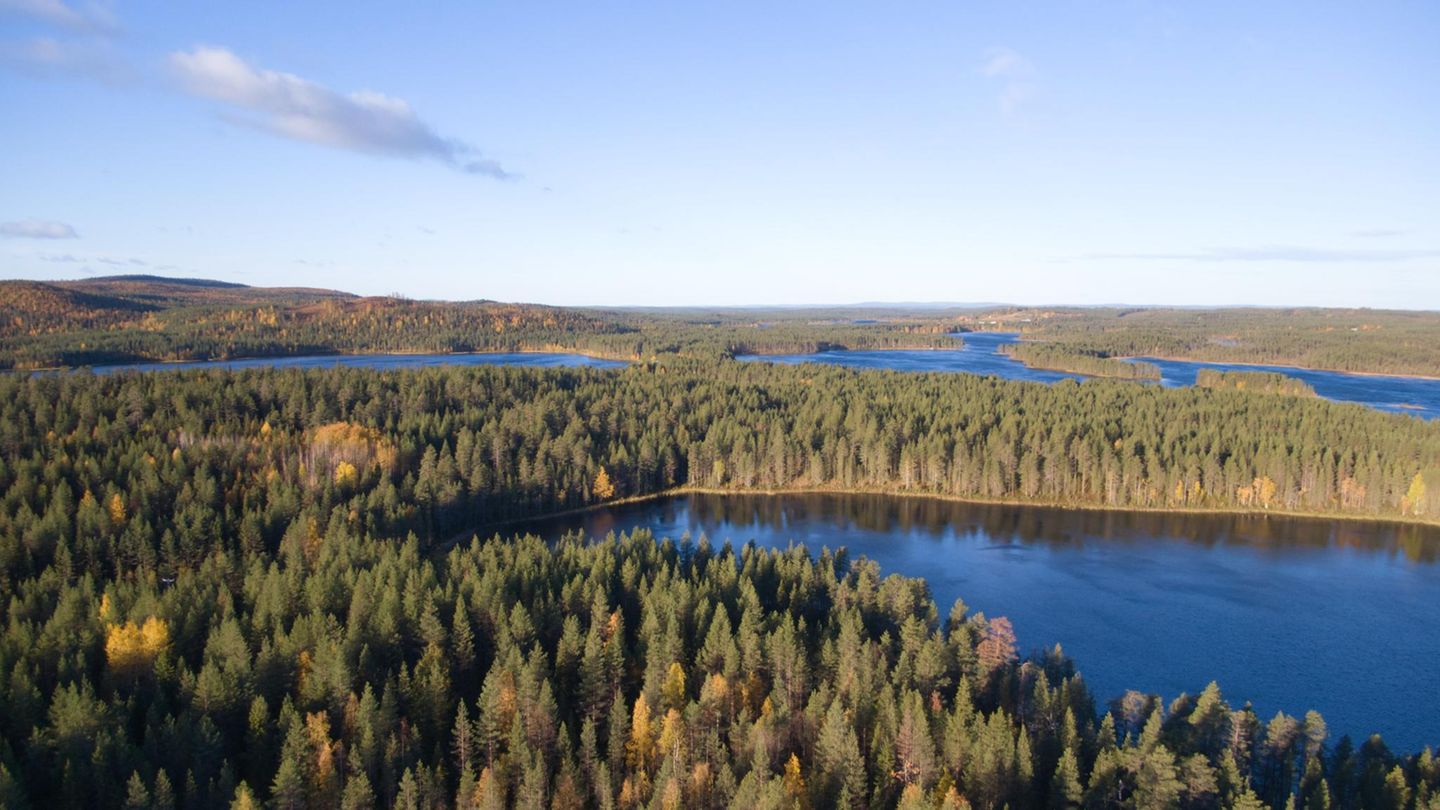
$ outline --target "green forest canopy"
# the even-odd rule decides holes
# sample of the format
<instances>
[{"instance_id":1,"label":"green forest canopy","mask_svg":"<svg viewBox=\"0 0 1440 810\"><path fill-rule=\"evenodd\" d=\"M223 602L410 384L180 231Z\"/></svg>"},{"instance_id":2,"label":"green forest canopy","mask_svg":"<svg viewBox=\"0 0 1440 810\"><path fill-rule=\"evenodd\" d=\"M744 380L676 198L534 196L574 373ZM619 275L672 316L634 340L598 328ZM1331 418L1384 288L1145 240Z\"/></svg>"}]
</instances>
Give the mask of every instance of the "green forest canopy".
<instances>
[{"instance_id":1,"label":"green forest canopy","mask_svg":"<svg viewBox=\"0 0 1440 810\"><path fill-rule=\"evenodd\" d=\"M693 360L613 371L458 368L402 372L335 370L24 376L0 378L1 565L0 802L8 806L213 807L268 801L274 806L767 807L1281 807L1293 795L1298 806L1435 807L1440 770L1431 754L1395 756L1380 740L1331 742L1318 715L1264 719L1226 704L1215 687L1169 702L1131 692L1102 710L1058 650L1022 659L1007 622L933 605L923 581L890 576L844 555L657 544L648 534L589 545L575 537L552 550L533 538L447 544L481 522L691 484L735 489L830 486L1098 504L1289 509L1426 518L1434 514L1440 425L1322 401L1098 381L1047 386L973 377Z\"/></svg>"}]
</instances>

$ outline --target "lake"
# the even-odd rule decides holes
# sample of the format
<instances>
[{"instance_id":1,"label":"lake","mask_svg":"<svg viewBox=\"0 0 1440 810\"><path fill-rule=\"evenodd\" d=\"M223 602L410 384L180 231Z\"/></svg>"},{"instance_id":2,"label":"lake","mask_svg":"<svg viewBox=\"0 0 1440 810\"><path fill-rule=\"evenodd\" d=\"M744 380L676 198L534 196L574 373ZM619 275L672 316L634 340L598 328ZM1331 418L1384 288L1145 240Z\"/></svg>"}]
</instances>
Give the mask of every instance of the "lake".
<instances>
[{"instance_id":1,"label":"lake","mask_svg":"<svg viewBox=\"0 0 1440 810\"><path fill-rule=\"evenodd\" d=\"M1063 379L1083 379L1084 375L1032 369L1000 352L1000 346L1018 341L1017 333L980 332L962 334L963 345L960 349L905 350L847 350L787 355L745 356L738 359L749 361L761 360L788 364L814 362L858 368L877 368L906 371L961 372L1048 383ZM1160 366L1162 386L1173 387L1193 385L1199 369L1275 371L1304 380L1314 388L1319 396L1335 401L1361 404L1383 411L1409 414L1429 419L1440 418L1440 381L1422 378L1355 374L1266 365L1250 365L1136 358Z\"/></svg>"},{"instance_id":2,"label":"lake","mask_svg":"<svg viewBox=\"0 0 1440 810\"><path fill-rule=\"evenodd\" d=\"M927 578L943 620L958 597L974 611L1012 619L1024 651L1060 645L1073 657L1101 704L1129 688L1173 698L1183 691L1195 694L1215 679L1233 706L1252 700L1263 722L1280 710L1299 717L1311 707L1326 716L1334 743L1345 732L1360 740L1377 730L1397 752L1440 744L1440 692L1432 680L1440 654L1440 633L1433 621L1440 601L1440 528L1383 523L1260 516L1172 514L985 505L893 495L797 495L686 495L501 526L481 532L532 533L552 540L573 529L592 537L644 527L659 537L706 536L716 545L728 541L778 548L801 543L817 554L825 546L878 561L883 571Z\"/></svg>"},{"instance_id":3,"label":"lake","mask_svg":"<svg viewBox=\"0 0 1440 810\"><path fill-rule=\"evenodd\" d=\"M243 359L189 362L101 365L90 367L95 374L135 371L145 372L208 369L234 370L256 368L297 368L301 369L342 367L387 370L432 367L495 365L527 367L575 367L618 368L627 365L622 361L607 360L573 353L533 352L509 353L378 354L329 355L247 358Z\"/></svg>"}]
</instances>

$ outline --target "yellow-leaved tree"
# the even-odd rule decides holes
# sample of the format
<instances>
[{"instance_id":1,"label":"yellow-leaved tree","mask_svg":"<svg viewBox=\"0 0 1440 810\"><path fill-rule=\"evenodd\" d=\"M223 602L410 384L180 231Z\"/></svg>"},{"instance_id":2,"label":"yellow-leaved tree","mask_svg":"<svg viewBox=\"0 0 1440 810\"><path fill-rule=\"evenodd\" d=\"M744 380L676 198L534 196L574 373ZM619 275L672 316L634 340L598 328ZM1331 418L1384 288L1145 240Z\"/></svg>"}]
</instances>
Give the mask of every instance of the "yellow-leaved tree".
<instances>
[{"instance_id":1,"label":"yellow-leaved tree","mask_svg":"<svg viewBox=\"0 0 1440 810\"><path fill-rule=\"evenodd\" d=\"M168 647L170 640L168 625L163 619L151 616L141 625L128 621L121 624L112 624L108 626L105 649L107 661L112 672L122 676L135 677L149 671L157 657Z\"/></svg>"},{"instance_id":2,"label":"yellow-leaved tree","mask_svg":"<svg viewBox=\"0 0 1440 810\"><path fill-rule=\"evenodd\" d=\"M631 733L626 749L627 760L633 768L639 771L647 771L655 749L655 734L652 727L650 707L643 692L638 697L633 708Z\"/></svg>"},{"instance_id":3,"label":"yellow-leaved tree","mask_svg":"<svg viewBox=\"0 0 1440 810\"><path fill-rule=\"evenodd\" d=\"M333 480L337 487L345 487L352 486L358 478L358 471L354 464L342 460L335 467Z\"/></svg>"},{"instance_id":4,"label":"yellow-leaved tree","mask_svg":"<svg viewBox=\"0 0 1440 810\"><path fill-rule=\"evenodd\" d=\"M111 522L116 526L121 526L126 522L127 514L125 503L119 493L114 493L109 500L108 505L108 510Z\"/></svg>"},{"instance_id":5,"label":"yellow-leaved tree","mask_svg":"<svg viewBox=\"0 0 1440 810\"><path fill-rule=\"evenodd\" d=\"M598 500L607 500L614 497L615 493L615 488L605 468L602 465L595 479L593 487L593 493Z\"/></svg>"},{"instance_id":6,"label":"yellow-leaved tree","mask_svg":"<svg viewBox=\"0 0 1440 810\"><path fill-rule=\"evenodd\" d=\"M1406 506L1411 514L1418 516L1425 514L1426 485L1422 473L1417 472L1411 482L1404 500Z\"/></svg>"}]
</instances>

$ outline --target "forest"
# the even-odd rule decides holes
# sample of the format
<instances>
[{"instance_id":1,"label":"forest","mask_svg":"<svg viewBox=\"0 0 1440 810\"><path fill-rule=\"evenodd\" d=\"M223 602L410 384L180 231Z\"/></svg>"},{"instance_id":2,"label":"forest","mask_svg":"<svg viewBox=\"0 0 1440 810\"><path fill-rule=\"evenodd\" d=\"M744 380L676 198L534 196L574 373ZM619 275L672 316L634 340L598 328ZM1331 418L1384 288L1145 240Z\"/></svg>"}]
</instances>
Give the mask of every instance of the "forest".
<instances>
[{"instance_id":1,"label":"forest","mask_svg":"<svg viewBox=\"0 0 1440 810\"><path fill-rule=\"evenodd\" d=\"M1216 389L1227 389L1257 393L1307 397L1318 396L1312 386L1302 380L1275 372L1253 371L1223 371L1212 369L1199 369L1195 383L1197 387Z\"/></svg>"},{"instance_id":2,"label":"forest","mask_svg":"<svg viewBox=\"0 0 1440 810\"><path fill-rule=\"evenodd\" d=\"M1023 363L1028 367L1098 377L1142 381L1160 381L1160 368L1152 363L1128 361L1046 343L1022 342L1000 346L1000 352Z\"/></svg>"},{"instance_id":3,"label":"forest","mask_svg":"<svg viewBox=\"0 0 1440 810\"><path fill-rule=\"evenodd\" d=\"M1098 308L1008 309L958 315L956 324L964 328L1003 329L1023 332L1027 340L1043 341L1109 357L1150 357L1204 361L1287 365L1326 370L1430 376L1440 376L1440 342L1434 339L1440 327L1440 312L1320 308L1254 309Z\"/></svg>"},{"instance_id":4,"label":"forest","mask_svg":"<svg viewBox=\"0 0 1440 810\"><path fill-rule=\"evenodd\" d=\"M729 358L750 354L808 353L833 350L958 348L964 331L1003 330L1022 332L1027 340L1004 351L1035 367L1100 376L1153 379L1159 375L1120 358L1147 356L1225 362L1284 364L1342 371L1440 376L1440 316L1435 313L1331 309L1012 308L870 304L850 307L779 308L571 308L483 301L417 301L398 296L363 297L333 290L253 287L223 282L143 276L116 276L60 282L0 281L0 369L35 369L152 361L187 361L324 354L567 351L626 361Z\"/></svg>"},{"instance_id":5,"label":"forest","mask_svg":"<svg viewBox=\"0 0 1440 810\"><path fill-rule=\"evenodd\" d=\"M868 310L801 310L657 311L589 310L485 301L417 301L397 296L361 297L331 290L262 288L212 281L119 276L67 282L0 281L0 369L34 369L154 361L188 361L325 354L574 351L610 359L641 360L666 355L715 358L741 354L807 352L852 348L866 349L958 347L953 325L927 316L890 312L880 321Z\"/></svg>"},{"instance_id":6,"label":"forest","mask_svg":"<svg viewBox=\"0 0 1440 810\"><path fill-rule=\"evenodd\" d=\"M633 538L573 538L552 549L532 538L471 539L478 524L676 488L841 488L1106 505L1313 511L1429 520L1437 512L1440 425L1324 401L1099 381L1048 386L973 377L686 360L609 371L482 368L15 375L0 378L0 606L0 802L9 807L836 807L1309 807L1428 808L1440 806L1440 769L1430 752L1394 754L1379 739L1330 741L1320 716L1260 718L1208 687L1191 696L1093 695L1060 650L1024 655L1006 621L933 605L923 581L890 576L843 553L770 552Z\"/></svg>"}]
</instances>

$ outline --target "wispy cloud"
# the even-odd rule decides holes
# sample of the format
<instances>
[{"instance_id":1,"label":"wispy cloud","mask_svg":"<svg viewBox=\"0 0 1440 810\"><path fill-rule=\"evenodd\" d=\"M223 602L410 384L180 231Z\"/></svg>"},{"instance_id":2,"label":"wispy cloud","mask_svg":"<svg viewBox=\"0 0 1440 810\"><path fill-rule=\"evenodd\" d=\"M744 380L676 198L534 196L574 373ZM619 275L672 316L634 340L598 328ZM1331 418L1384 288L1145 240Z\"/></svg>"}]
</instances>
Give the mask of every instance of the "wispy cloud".
<instances>
[{"instance_id":1,"label":"wispy cloud","mask_svg":"<svg viewBox=\"0 0 1440 810\"><path fill-rule=\"evenodd\" d=\"M1008 116L1013 115L1034 95L1036 71L1032 63L1015 50L1005 47L997 47L986 50L985 59L980 68L980 74L1000 84L999 104L1001 111Z\"/></svg>"},{"instance_id":2,"label":"wispy cloud","mask_svg":"<svg viewBox=\"0 0 1440 810\"><path fill-rule=\"evenodd\" d=\"M173 265L157 266L146 260L134 257L118 256L104 254L78 255L70 253L42 253L36 257L41 261L58 264L76 264L89 266L95 264L105 265L114 268L145 268L166 269L173 268Z\"/></svg>"},{"instance_id":3,"label":"wispy cloud","mask_svg":"<svg viewBox=\"0 0 1440 810\"><path fill-rule=\"evenodd\" d=\"M11 238L46 239L71 239L78 238L78 234L72 226L62 222L30 219L0 223L0 236Z\"/></svg>"},{"instance_id":4,"label":"wispy cloud","mask_svg":"<svg viewBox=\"0 0 1440 810\"><path fill-rule=\"evenodd\" d=\"M1101 253L1087 254L1079 258L1093 260L1158 260L1212 262L1285 262L1308 263L1371 263L1398 262L1440 257L1440 249L1407 249L1373 250L1277 245L1262 246L1211 248L1192 252L1156 253Z\"/></svg>"},{"instance_id":5,"label":"wispy cloud","mask_svg":"<svg viewBox=\"0 0 1440 810\"><path fill-rule=\"evenodd\" d=\"M113 85L127 84L135 80L135 71L113 48L107 40L96 38L60 40L49 37L38 37L24 42L0 43L0 64L24 73L44 78L86 78Z\"/></svg>"},{"instance_id":6,"label":"wispy cloud","mask_svg":"<svg viewBox=\"0 0 1440 810\"><path fill-rule=\"evenodd\" d=\"M1350 235L1359 238L1386 238L1404 235L1406 231L1398 229L1392 229L1377 228L1373 229L1360 229L1352 231Z\"/></svg>"},{"instance_id":7,"label":"wispy cloud","mask_svg":"<svg viewBox=\"0 0 1440 810\"><path fill-rule=\"evenodd\" d=\"M84 32L114 32L118 27L118 21L107 5L92 2L81 6L70 5L62 0L0 0L0 12L4 12L29 17L48 24Z\"/></svg>"},{"instance_id":8,"label":"wispy cloud","mask_svg":"<svg viewBox=\"0 0 1440 810\"><path fill-rule=\"evenodd\" d=\"M406 101L367 90L344 94L292 74L256 68L228 49L201 45L190 51L171 53L170 64L189 94L227 103L241 114L225 116L234 123L254 127L285 138L366 153L398 157L432 159L461 171L501 179L512 179L516 176L495 161L481 156L476 148L462 141L442 136L420 119Z\"/></svg>"}]
</instances>

